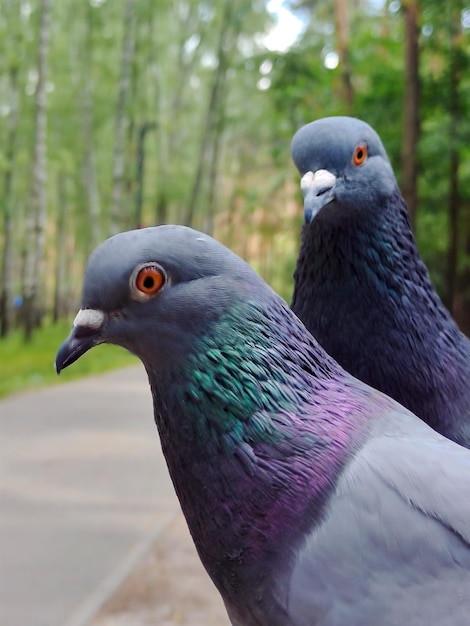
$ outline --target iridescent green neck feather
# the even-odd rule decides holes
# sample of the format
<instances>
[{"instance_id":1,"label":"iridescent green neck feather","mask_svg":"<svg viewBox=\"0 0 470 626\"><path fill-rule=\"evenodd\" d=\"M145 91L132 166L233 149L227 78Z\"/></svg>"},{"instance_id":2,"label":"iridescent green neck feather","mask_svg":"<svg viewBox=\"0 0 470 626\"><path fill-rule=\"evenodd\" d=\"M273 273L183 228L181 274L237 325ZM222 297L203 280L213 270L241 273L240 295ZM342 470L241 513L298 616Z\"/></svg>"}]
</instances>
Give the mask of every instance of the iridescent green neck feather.
<instances>
[{"instance_id":1,"label":"iridescent green neck feather","mask_svg":"<svg viewBox=\"0 0 470 626\"><path fill-rule=\"evenodd\" d=\"M350 455L361 444L367 425L364 417L372 392L360 387L323 352L283 302L274 299L269 303L239 305L221 317L208 333L199 337L185 362L158 382L149 374L153 390L156 419L171 476L201 559L215 580L223 579L220 586L229 593L242 561L244 576L263 561L287 557L281 553L281 545L295 546L295 540L322 515L323 506ZM291 544L284 537L294 534Z\"/></svg>"}]
</instances>

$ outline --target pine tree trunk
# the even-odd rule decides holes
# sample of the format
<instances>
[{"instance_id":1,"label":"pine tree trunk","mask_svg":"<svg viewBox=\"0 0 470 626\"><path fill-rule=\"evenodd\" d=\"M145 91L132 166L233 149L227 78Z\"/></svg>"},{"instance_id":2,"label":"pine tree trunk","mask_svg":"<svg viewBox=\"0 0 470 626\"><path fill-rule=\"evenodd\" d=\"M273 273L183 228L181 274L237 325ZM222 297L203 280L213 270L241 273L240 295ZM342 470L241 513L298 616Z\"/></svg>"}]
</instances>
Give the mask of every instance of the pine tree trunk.
<instances>
[{"instance_id":1,"label":"pine tree trunk","mask_svg":"<svg viewBox=\"0 0 470 626\"><path fill-rule=\"evenodd\" d=\"M349 11L348 0L335 0L335 22L341 74L343 98L347 113L352 114L354 101L354 95L351 77L351 70L349 58Z\"/></svg>"},{"instance_id":2,"label":"pine tree trunk","mask_svg":"<svg viewBox=\"0 0 470 626\"><path fill-rule=\"evenodd\" d=\"M27 223L24 277L24 312L25 340L30 341L33 331L40 323L42 315L42 295L43 283L42 279L45 241L46 209L46 120L47 113L46 106L46 78L50 23L50 0L41 0L40 7L40 22L37 69L38 73L38 79L36 91L36 121L34 151L33 156L31 190Z\"/></svg>"},{"instance_id":3,"label":"pine tree trunk","mask_svg":"<svg viewBox=\"0 0 470 626\"><path fill-rule=\"evenodd\" d=\"M458 264L459 230L459 170L460 160L457 147L451 147L449 177L448 208L448 239L447 262L447 277L446 284L447 288L446 301L448 307L453 315L455 312L457 292ZM455 120L451 120L451 128L449 134L452 140L453 131L452 127Z\"/></svg>"},{"instance_id":4,"label":"pine tree trunk","mask_svg":"<svg viewBox=\"0 0 470 626\"><path fill-rule=\"evenodd\" d=\"M459 59L460 51L459 47L460 11L456 11L451 17L451 34L449 68L449 97L448 110L450 115L449 130L450 159L448 197L448 243L447 266L447 306L451 312L455 313L458 286L459 227L460 217L459 180L460 155L459 150L459 132L461 113L459 93L460 82Z\"/></svg>"},{"instance_id":5,"label":"pine tree trunk","mask_svg":"<svg viewBox=\"0 0 470 626\"><path fill-rule=\"evenodd\" d=\"M124 176L124 165L126 118L126 109L129 92L131 64L134 52L134 34L135 0L126 0L124 20L124 30L120 77L118 88L115 139L113 159L113 176L110 233L114 234L120 231L123 222L122 207L122 191Z\"/></svg>"},{"instance_id":6,"label":"pine tree trunk","mask_svg":"<svg viewBox=\"0 0 470 626\"><path fill-rule=\"evenodd\" d=\"M456 320L462 330L470 337L470 265L467 264L463 269L461 274L459 277L459 306L459 310L455 312L456 314ZM470 257L470 205L468 202L466 206L466 235L464 243L464 253L468 260Z\"/></svg>"},{"instance_id":7,"label":"pine tree trunk","mask_svg":"<svg viewBox=\"0 0 470 626\"><path fill-rule=\"evenodd\" d=\"M416 216L418 200L418 163L417 150L420 130L419 123L419 107L420 93L419 70L419 27L418 23L419 11L418 0L404 0L402 4L405 22L405 79L404 112L402 147L402 192L409 211L411 222L414 230L416 225Z\"/></svg>"},{"instance_id":8,"label":"pine tree trunk","mask_svg":"<svg viewBox=\"0 0 470 626\"><path fill-rule=\"evenodd\" d=\"M13 216L12 182L13 178L16 138L18 123L18 69L16 65L12 65L9 72L10 96L7 139L5 149L5 155L6 165L4 183L4 242L2 264L0 301L0 336L4 337L8 335L12 327L13 317L12 301L13 297L14 267Z\"/></svg>"}]
</instances>

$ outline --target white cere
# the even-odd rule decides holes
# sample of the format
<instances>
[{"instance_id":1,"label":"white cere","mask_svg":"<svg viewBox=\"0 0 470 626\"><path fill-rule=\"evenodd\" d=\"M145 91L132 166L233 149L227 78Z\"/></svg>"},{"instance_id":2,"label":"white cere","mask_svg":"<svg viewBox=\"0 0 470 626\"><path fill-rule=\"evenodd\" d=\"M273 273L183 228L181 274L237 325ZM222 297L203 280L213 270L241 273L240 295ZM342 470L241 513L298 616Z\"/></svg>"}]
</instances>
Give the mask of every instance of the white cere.
<instances>
[{"instance_id":1,"label":"white cere","mask_svg":"<svg viewBox=\"0 0 470 626\"><path fill-rule=\"evenodd\" d=\"M104 320L105 315L102 311L94 309L80 309L75 318L73 322L74 327L78 326L82 326L94 329L100 328Z\"/></svg>"}]
</instances>

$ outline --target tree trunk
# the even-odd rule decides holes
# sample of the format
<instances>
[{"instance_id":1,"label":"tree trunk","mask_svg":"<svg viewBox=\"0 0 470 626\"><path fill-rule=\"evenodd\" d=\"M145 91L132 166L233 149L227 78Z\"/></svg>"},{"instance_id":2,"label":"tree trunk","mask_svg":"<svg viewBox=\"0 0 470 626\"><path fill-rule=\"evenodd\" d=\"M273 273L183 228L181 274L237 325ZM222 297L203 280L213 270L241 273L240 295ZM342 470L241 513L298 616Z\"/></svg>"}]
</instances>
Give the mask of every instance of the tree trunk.
<instances>
[{"instance_id":1,"label":"tree trunk","mask_svg":"<svg viewBox=\"0 0 470 626\"><path fill-rule=\"evenodd\" d=\"M4 183L4 239L0 302L0 336L4 337L8 335L12 327L13 317L12 301L13 297L14 263L13 218L12 182L13 178L16 138L18 123L18 69L16 64L10 67L9 78L10 96L7 139L5 149L5 157L6 165Z\"/></svg>"},{"instance_id":2,"label":"tree trunk","mask_svg":"<svg viewBox=\"0 0 470 626\"><path fill-rule=\"evenodd\" d=\"M136 187L135 209L134 228L138 228L142 226L143 187L144 183L145 157L145 138L147 133L156 128L156 123L152 122L141 124L138 134L137 154L136 171Z\"/></svg>"},{"instance_id":3,"label":"tree trunk","mask_svg":"<svg viewBox=\"0 0 470 626\"><path fill-rule=\"evenodd\" d=\"M451 34L449 68L449 98L448 109L450 117L449 126L449 139L450 151L449 160L448 215L448 243L447 266L447 305L450 311L454 313L457 298L458 284L459 215L460 211L459 202L459 168L460 164L459 141L459 131L461 114L459 98L460 76L460 47L459 43L460 33L460 10L451 16Z\"/></svg>"},{"instance_id":4,"label":"tree trunk","mask_svg":"<svg viewBox=\"0 0 470 626\"><path fill-rule=\"evenodd\" d=\"M467 264L459 277L459 310L455 312L456 316L456 320L462 330L470 337L470 264ZM470 204L467 203L466 208L466 235L465 239L464 252L467 258L470 259Z\"/></svg>"},{"instance_id":5,"label":"tree trunk","mask_svg":"<svg viewBox=\"0 0 470 626\"><path fill-rule=\"evenodd\" d=\"M419 70L419 28L418 23L419 11L418 0L404 0L402 4L405 22L405 77L404 110L402 147L402 192L407 205L413 229L416 225L418 172L418 164L417 149L420 131L419 122L419 105L420 93Z\"/></svg>"},{"instance_id":6,"label":"tree trunk","mask_svg":"<svg viewBox=\"0 0 470 626\"><path fill-rule=\"evenodd\" d=\"M352 114L353 110L354 95L351 77L351 70L349 56L349 22L348 15L349 11L348 0L335 0L335 24L341 75L343 99L345 104L347 114Z\"/></svg>"},{"instance_id":7,"label":"tree trunk","mask_svg":"<svg viewBox=\"0 0 470 626\"><path fill-rule=\"evenodd\" d=\"M457 292L458 256L459 239L458 235L459 219L459 169L460 159L457 147L451 147L449 178L448 205L448 239L447 262L447 276L446 285L447 289L446 300L447 305L452 314L454 314ZM451 127L448 132L452 143L453 123L456 120L451 120Z\"/></svg>"},{"instance_id":8,"label":"tree trunk","mask_svg":"<svg viewBox=\"0 0 470 626\"><path fill-rule=\"evenodd\" d=\"M196 171L191 193L185 218L185 224L192 226L199 201L201 192L201 184L210 160L211 139L214 129L217 125L217 117L220 113L219 108L223 99L223 92L225 84L227 65L226 47L227 45L227 36L231 23L232 0L226 0L220 28L217 50L217 66L214 72L214 76L210 92L207 110L204 125Z\"/></svg>"},{"instance_id":9,"label":"tree trunk","mask_svg":"<svg viewBox=\"0 0 470 626\"><path fill-rule=\"evenodd\" d=\"M180 151L184 141L186 121L184 108L188 91L189 80L193 72L196 76L198 72L196 65L198 58L197 51L200 45L201 39L196 43L189 58L185 47L188 41L195 32L194 25L198 23L198 13L200 6L196 3L187 4L183 12L178 4L174 3L171 9L171 14L166 17L177 23L177 33L174 39L176 54L175 64L172 72L171 93L164 84L164 69L157 55L162 52L165 48L157 48L151 61L156 64L156 77L155 75L158 126L156 136L158 164L155 179L155 186L157 191L156 206L156 220L158 224L166 223L169 209L168 188L169 172L179 167ZM178 221L183 220L187 209L187 204L182 208L178 201L178 209L173 214L173 219ZM168 107L171 112L171 124L165 124ZM170 95L169 104L167 101Z\"/></svg>"},{"instance_id":10,"label":"tree trunk","mask_svg":"<svg viewBox=\"0 0 470 626\"><path fill-rule=\"evenodd\" d=\"M27 223L24 277L24 310L25 340L29 341L32 337L33 331L40 323L42 315L42 304L41 291L43 287L42 277L45 242L46 208L46 118L47 114L46 105L46 78L50 23L50 0L41 0L40 7L40 22L37 69L38 73L38 79L36 91L36 121L34 151L33 156L31 190Z\"/></svg>"},{"instance_id":11,"label":"tree trunk","mask_svg":"<svg viewBox=\"0 0 470 626\"><path fill-rule=\"evenodd\" d=\"M155 217L156 221L156 225L161 225L167 223L168 209L168 200L165 191L162 189L160 189L157 195Z\"/></svg>"},{"instance_id":12,"label":"tree trunk","mask_svg":"<svg viewBox=\"0 0 470 626\"><path fill-rule=\"evenodd\" d=\"M66 234L67 230L66 226L66 222L68 206L67 207L68 200L66 190L66 175L62 172L58 172L57 182L58 214L56 232L56 249L55 280L54 297L53 318L54 324L68 313L65 304L67 300L68 292L67 284Z\"/></svg>"},{"instance_id":13,"label":"tree trunk","mask_svg":"<svg viewBox=\"0 0 470 626\"><path fill-rule=\"evenodd\" d=\"M88 199L89 231L90 235L88 249L95 249L101 240L100 215L101 217L99 194L96 177L95 154L93 140L93 91L92 76L90 71L93 61L93 14L94 10L89 4L87 7L87 17L86 48L84 52L85 58L85 71L83 79L83 122L85 146L84 181Z\"/></svg>"},{"instance_id":14,"label":"tree trunk","mask_svg":"<svg viewBox=\"0 0 470 626\"><path fill-rule=\"evenodd\" d=\"M126 126L126 108L129 92L131 62L133 57L134 49L134 34L135 0L126 0L124 20L124 32L120 76L118 88L115 139L113 159L113 176L110 233L114 234L120 231L123 216L121 207L122 201L122 190L124 175L125 134Z\"/></svg>"},{"instance_id":15,"label":"tree trunk","mask_svg":"<svg viewBox=\"0 0 470 626\"><path fill-rule=\"evenodd\" d=\"M216 212L217 188L218 180L220 151L223 131L224 127L224 122L223 103L219 108L216 122L214 127L212 151L209 169L208 182L208 196L204 231L210 235L213 235L214 223L214 217Z\"/></svg>"},{"instance_id":16,"label":"tree trunk","mask_svg":"<svg viewBox=\"0 0 470 626\"><path fill-rule=\"evenodd\" d=\"M196 50L200 45L200 41L195 47L192 57L189 61L185 58L185 44L193 32L193 25L197 19L197 12L200 6L195 3L191 3L188 7L187 12L182 19L179 33L177 58L175 76L175 84L171 104L172 115L176 122L169 130L168 135L168 159L171 160L176 150L179 136L179 132L178 124L184 102L185 91L188 87L188 82L195 65L195 60L197 59ZM177 12L179 7L175 7Z\"/></svg>"}]
</instances>

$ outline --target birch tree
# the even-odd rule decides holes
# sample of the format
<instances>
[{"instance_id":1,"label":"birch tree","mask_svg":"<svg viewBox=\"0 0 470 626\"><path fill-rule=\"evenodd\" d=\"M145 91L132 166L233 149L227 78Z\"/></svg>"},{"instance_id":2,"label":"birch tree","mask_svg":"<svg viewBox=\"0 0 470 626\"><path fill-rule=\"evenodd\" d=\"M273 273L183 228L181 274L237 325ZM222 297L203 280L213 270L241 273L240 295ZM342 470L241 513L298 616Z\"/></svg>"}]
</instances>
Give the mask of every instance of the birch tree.
<instances>
[{"instance_id":1,"label":"birch tree","mask_svg":"<svg viewBox=\"0 0 470 626\"><path fill-rule=\"evenodd\" d=\"M96 175L94 140L93 134L94 128L93 121L94 91L93 76L90 70L93 63L93 9L89 4L86 8L86 24L85 47L84 53L85 59L83 70L83 100L82 109L85 147L84 170L84 182L87 193L90 236L90 249L95 248L100 242L101 238L100 217L101 213L99 193Z\"/></svg>"},{"instance_id":2,"label":"birch tree","mask_svg":"<svg viewBox=\"0 0 470 626\"><path fill-rule=\"evenodd\" d=\"M53 321L56 322L63 317L67 312L66 302L68 294L67 283L66 235L67 218L68 208L68 200L66 190L67 181L66 174L60 170L57 177L58 216L57 217L55 251L56 255L55 272L54 302L53 307Z\"/></svg>"},{"instance_id":3,"label":"birch tree","mask_svg":"<svg viewBox=\"0 0 470 626\"><path fill-rule=\"evenodd\" d=\"M34 141L30 197L26 228L26 242L24 276L23 288L24 292L24 314L25 338L28 342L32 336L34 328L38 326L41 320L42 295L41 290L43 286L42 276L44 255L46 218L46 118L47 114L46 103L46 83L47 61L51 13L50 0L40 0L40 18L37 63L37 83L35 101L35 137Z\"/></svg>"},{"instance_id":4,"label":"birch tree","mask_svg":"<svg viewBox=\"0 0 470 626\"><path fill-rule=\"evenodd\" d=\"M14 272L14 264L15 252L14 248L13 209L13 200L12 187L15 158L15 149L18 121L18 68L16 60L9 68L9 90L10 94L9 105L7 139L5 149L6 168L4 178L4 194L3 198L4 206L3 258L1 280L0 311L0 334L3 338L11 331L13 311L12 307Z\"/></svg>"},{"instance_id":5,"label":"birch tree","mask_svg":"<svg viewBox=\"0 0 470 626\"><path fill-rule=\"evenodd\" d=\"M112 188L110 233L114 234L120 231L122 220L122 191L124 175L126 124L126 107L129 95L130 73L134 49L134 34L135 0L126 0L124 18L124 30L120 71L117 100L115 135L113 158L113 179Z\"/></svg>"},{"instance_id":6,"label":"birch tree","mask_svg":"<svg viewBox=\"0 0 470 626\"><path fill-rule=\"evenodd\" d=\"M211 154L217 148L216 144L218 140L217 133L220 129L220 117L222 113L227 66L227 38L232 24L231 19L231 14L233 7L231 0L225 0L223 13L221 18L216 57L216 65L210 90L201 139L198 159L191 191L188 203L188 208L185 219L186 225L192 225L201 193L203 178L210 168Z\"/></svg>"}]
</instances>

